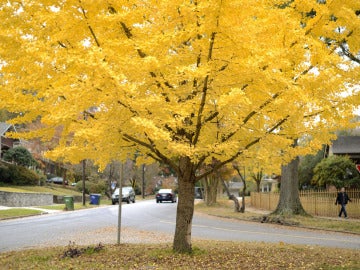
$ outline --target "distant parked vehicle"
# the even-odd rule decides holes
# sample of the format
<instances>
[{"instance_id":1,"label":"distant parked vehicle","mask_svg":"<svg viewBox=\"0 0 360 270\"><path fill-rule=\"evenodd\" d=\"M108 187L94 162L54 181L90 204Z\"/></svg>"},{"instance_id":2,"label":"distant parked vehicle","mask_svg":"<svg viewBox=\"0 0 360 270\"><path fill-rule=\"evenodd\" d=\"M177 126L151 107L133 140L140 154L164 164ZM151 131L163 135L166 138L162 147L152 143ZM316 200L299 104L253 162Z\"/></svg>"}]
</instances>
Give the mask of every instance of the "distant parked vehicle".
<instances>
[{"instance_id":1,"label":"distant parked vehicle","mask_svg":"<svg viewBox=\"0 0 360 270\"><path fill-rule=\"evenodd\" d=\"M157 192L156 197L156 201L157 203L165 201L172 201L170 202L175 203L177 201L177 197L175 193L172 189L161 189Z\"/></svg>"},{"instance_id":2,"label":"distant parked vehicle","mask_svg":"<svg viewBox=\"0 0 360 270\"><path fill-rule=\"evenodd\" d=\"M201 187L195 187L195 199L203 199L204 197L204 189Z\"/></svg>"},{"instance_id":3,"label":"distant parked vehicle","mask_svg":"<svg viewBox=\"0 0 360 270\"><path fill-rule=\"evenodd\" d=\"M122 187L122 202L127 202L128 204L131 202L135 203L135 192L133 188L131 187ZM113 204L119 203L119 194L120 188L116 188L113 194L112 195L112 204L115 205Z\"/></svg>"},{"instance_id":4,"label":"distant parked vehicle","mask_svg":"<svg viewBox=\"0 0 360 270\"><path fill-rule=\"evenodd\" d=\"M50 183L59 184L63 184L63 178L61 177L55 177L48 179L47 182ZM65 183L66 186L68 184L66 180Z\"/></svg>"}]
</instances>

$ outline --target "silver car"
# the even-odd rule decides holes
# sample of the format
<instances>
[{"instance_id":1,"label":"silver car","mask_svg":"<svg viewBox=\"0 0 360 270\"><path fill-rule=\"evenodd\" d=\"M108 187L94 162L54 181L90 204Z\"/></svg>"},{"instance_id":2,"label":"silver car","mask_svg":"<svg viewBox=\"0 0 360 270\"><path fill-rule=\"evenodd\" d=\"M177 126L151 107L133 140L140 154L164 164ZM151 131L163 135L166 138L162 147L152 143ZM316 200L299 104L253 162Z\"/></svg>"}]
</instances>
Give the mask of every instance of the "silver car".
<instances>
[{"instance_id":1,"label":"silver car","mask_svg":"<svg viewBox=\"0 0 360 270\"><path fill-rule=\"evenodd\" d=\"M122 202L127 202L128 204L131 202L135 203L135 192L133 188L131 187L122 187ZM112 204L115 205L113 204L119 203L119 187L118 189L117 187L112 195Z\"/></svg>"}]
</instances>

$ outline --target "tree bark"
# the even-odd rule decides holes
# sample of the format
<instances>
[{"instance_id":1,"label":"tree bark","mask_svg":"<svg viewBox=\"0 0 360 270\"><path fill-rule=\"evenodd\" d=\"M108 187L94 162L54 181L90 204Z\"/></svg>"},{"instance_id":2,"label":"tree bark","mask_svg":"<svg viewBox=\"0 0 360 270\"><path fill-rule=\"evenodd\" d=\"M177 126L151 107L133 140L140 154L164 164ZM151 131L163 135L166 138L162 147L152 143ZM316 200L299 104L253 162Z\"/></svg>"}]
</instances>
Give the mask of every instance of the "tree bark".
<instances>
[{"instance_id":1,"label":"tree bark","mask_svg":"<svg viewBox=\"0 0 360 270\"><path fill-rule=\"evenodd\" d=\"M245 174L245 167L244 170L244 175L242 175L238 166L237 165L233 165L233 167L237 172L243 184L242 195L242 204L240 209L239 207L239 212L244 213L245 211L245 194L247 186L246 187Z\"/></svg>"},{"instance_id":2,"label":"tree bark","mask_svg":"<svg viewBox=\"0 0 360 270\"><path fill-rule=\"evenodd\" d=\"M225 189L229 199L233 200L234 202L234 211L236 212L240 212L240 206L237 198L232 194L231 194L227 185L223 179L221 178L222 183Z\"/></svg>"},{"instance_id":3,"label":"tree bark","mask_svg":"<svg viewBox=\"0 0 360 270\"><path fill-rule=\"evenodd\" d=\"M205 177L204 180L204 184L206 193L205 200L204 200L207 206L210 206L216 203L217 201L217 190L218 192L219 179L213 174L210 175Z\"/></svg>"},{"instance_id":4,"label":"tree bark","mask_svg":"<svg viewBox=\"0 0 360 270\"><path fill-rule=\"evenodd\" d=\"M281 168L281 178L280 195L279 202L276 209L272 214L283 215L283 216L292 215L307 215L302 205L300 200L298 186L299 182L298 178L298 174L299 158L297 157L289 163Z\"/></svg>"},{"instance_id":5,"label":"tree bark","mask_svg":"<svg viewBox=\"0 0 360 270\"><path fill-rule=\"evenodd\" d=\"M245 211L245 196L246 188L247 188L245 179L242 176L241 178L243 183L242 196L242 204L240 210L241 213L244 213Z\"/></svg>"},{"instance_id":6,"label":"tree bark","mask_svg":"<svg viewBox=\"0 0 360 270\"><path fill-rule=\"evenodd\" d=\"M185 157L186 158L180 158L179 164L180 174L178 175L179 179L178 186L179 184L178 191L179 198L177 207L176 224L174 239L173 244L173 251L180 253L191 253L192 249L191 242L191 236L192 222L194 209L195 189L195 185L196 179L195 174L194 167L189 158Z\"/></svg>"}]
</instances>

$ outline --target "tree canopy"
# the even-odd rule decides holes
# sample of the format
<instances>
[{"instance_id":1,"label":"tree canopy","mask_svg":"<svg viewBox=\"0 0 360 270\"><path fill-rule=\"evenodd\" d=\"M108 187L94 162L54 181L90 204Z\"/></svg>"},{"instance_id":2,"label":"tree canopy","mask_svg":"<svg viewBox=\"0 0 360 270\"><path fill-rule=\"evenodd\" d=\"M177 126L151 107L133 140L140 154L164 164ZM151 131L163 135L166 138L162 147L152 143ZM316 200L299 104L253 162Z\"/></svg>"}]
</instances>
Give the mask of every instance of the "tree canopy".
<instances>
[{"instance_id":1,"label":"tree canopy","mask_svg":"<svg viewBox=\"0 0 360 270\"><path fill-rule=\"evenodd\" d=\"M324 187L333 185L337 188L345 187L358 188L360 187L360 177L355 165L353 161L349 157L345 156L340 156L334 155L322 160L322 161L317 164L313 171L314 175L312 179L312 184L320 187Z\"/></svg>"},{"instance_id":2,"label":"tree canopy","mask_svg":"<svg viewBox=\"0 0 360 270\"><path fill-rule=\"evenodd\" d=\"M360 77L357 53L360 48L360 2L356 0L340 1L300 0L220 1L160 1L144 0L122 1L5 1L0 1L1 37L0 57L1 69L0 107L22 114L12 122L21 123L41 122L42 128L21 134L24 138L33 136L48 140L57 135L60 143L47 156L75 163L85 158L92 159L103 167L112 160L122 160L135 153L143 154L137 160L142 163L150 157L168 164L175 170L179 178L179 193L193 194L194 182L219 167L249 153L256 153L256 159L267 159L270 153L279 157L281 163L286 163L295 156L316 150L332 138L330 131L349 125L353 111L360 101L357 85ZM193 206L179 200L178 215L185 215L180 209L190 209L183 222L177 219L177 228L183 227L176 250L188 250ZM296 148L292 147L293 139L310 138ZM214 159L218 161L215 166L207 166L208 170L199 171L203 164L212 164ZM262 151L250 151L255 144Z\"/></svg>"},{"instance_id":3,"label":"tree canopy","mask_svg":"<svg viewBox=\"0 0 360 270\"><path fill-rule=\"evenodd\" d=\"M32 156L31 154L25 147L19 146L18 147L12 148L6 151L5 152L3 157L5 161L13 162L18 165L24 166L26 166L24 167L37 165L37 163L36 161Z\"/></svg>"}]
</instances>

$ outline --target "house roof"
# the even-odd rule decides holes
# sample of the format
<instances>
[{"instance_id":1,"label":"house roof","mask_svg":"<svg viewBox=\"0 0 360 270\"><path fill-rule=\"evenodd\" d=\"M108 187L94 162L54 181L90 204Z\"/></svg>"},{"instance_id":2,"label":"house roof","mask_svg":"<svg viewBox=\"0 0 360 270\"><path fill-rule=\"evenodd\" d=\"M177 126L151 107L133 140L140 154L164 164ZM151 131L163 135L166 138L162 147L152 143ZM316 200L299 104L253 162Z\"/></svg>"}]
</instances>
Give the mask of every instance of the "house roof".
<instances>
[{"instance_id":1,"label":"house roof","mask_svg":"<svg viewBox=\"0 0 360 270\"><path fill-rule=\"evenodd\" d=\"M12 128L12 125L4 122L0 122L0 136L2 136L8 131L11 126Z\"/></svg>"},{"instance_id":2,"label":"house roof","mask_svg":"<svg viewBox=\"0 0 360 270\"><path fill-rule=\"evenodd\" d=\"M333 155L334 154L359 154L360 152L360 136L340 136L336 139L338 140L333 141L332 148Z\"/></svg>"}]
</instances>

